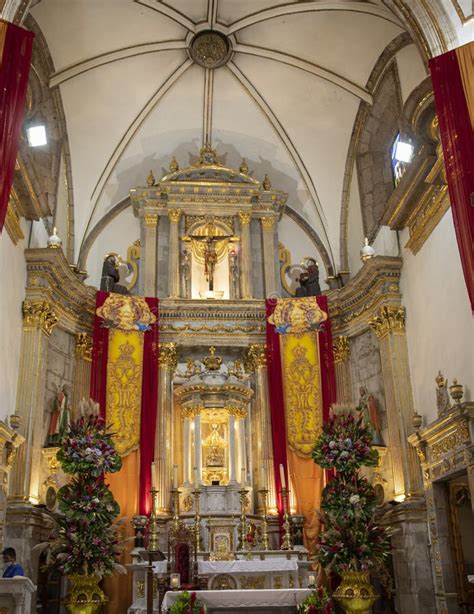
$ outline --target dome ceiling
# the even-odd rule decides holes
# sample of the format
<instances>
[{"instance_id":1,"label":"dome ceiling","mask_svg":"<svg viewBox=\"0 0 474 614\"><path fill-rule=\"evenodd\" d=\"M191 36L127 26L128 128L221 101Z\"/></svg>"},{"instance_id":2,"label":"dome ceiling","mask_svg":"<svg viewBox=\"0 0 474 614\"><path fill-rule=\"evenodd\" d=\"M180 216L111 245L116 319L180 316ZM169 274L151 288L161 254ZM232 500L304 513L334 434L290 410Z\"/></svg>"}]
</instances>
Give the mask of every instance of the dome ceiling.
<instances>
[{"instance_id":1,"label":"dome ceiling","mask_svg":"<svg viewBox=\"0 0 474 614\"><path fill-rule=\"evenodd\" d=\"M337 268L338 263L341 196L348 148L360 100L371 103L371 96L364 85L384 48L404 30L393 13L377 2L333 0L276 3L270 0L174 0L167 3L156 0L42 0L31 12L45 36L56 70L49 85L60 86L68 130L74 187L76 254L92 229L136 185L143 185L150 168L157 179L168 170L169 162L174 155L183 167L195 161L203 141L210 140L227 167L238 167L243 156L259 180L268 172L274 187L289 192L288 204L315 229Z\"/></svg>"}]
</instances>

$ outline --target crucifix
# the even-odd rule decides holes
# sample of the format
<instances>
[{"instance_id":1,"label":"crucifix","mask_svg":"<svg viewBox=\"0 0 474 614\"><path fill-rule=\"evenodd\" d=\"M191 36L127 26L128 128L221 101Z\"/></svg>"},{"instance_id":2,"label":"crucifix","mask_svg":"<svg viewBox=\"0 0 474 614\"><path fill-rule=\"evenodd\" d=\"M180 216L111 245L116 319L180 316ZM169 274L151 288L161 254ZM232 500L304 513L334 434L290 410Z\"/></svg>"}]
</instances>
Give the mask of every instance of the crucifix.
<instances>
[{"instance_id":1,"label":"crucifix","mask_svg":"<svg viewBox=\"0 0 474 614\"><path fill-rule=\"evenodd\" d=\"M206 280L208 283L210 292L214 291L214 280L215 268L218 260L217 247L217 243L225 240L232 239L233 235L217 235L216 233L217 229L212 216L208 218L205 228L207 235L198 235L194 234L190 235L190 239L204 243L204 265Z\"/></svg>"}]
</instances>

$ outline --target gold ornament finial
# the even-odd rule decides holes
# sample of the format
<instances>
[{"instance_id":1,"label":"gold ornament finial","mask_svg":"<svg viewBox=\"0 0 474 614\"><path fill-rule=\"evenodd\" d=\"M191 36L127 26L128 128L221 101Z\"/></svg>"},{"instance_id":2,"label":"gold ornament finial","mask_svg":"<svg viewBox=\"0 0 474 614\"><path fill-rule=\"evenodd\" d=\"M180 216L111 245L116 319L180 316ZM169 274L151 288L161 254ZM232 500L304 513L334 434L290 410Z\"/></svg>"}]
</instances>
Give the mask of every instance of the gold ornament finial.
<instances>
[{"instance_id":1,"label":"gold ornament finial","mask_svg":"<svg viewBox=\"0 0 474 614\"><path fill-rule=\"evenodd\" d=\"M267 191L271 190L272 185L270 180L267 174L266 173L263 181L262 184L264 190Z\"/></svg>"},{"instance_id":2,"label":"gold ornament finial","mask_svg":"<svg viewBox=\"0 0 474 614\"><path fill-rule=\"evenodd\" d=\"M243 158L240 165L239 169L240 173L244 174L248 174L249 170L249 168L247 162L245 158Z\"/></svg>"},{"instance_id":3,"label":"gold ornament finial","mask_svg":"<svg viewBox=\"0 0 474 614\"><path fill-rule=\"evenodd\" d=\"M462 384L458 384L457 378L453 378L453 383L449 388L450 394L455 404L460 404L462 400L464 393Z\"/></svg>"},{"instance_id":4,"label":"gold ornament finial","mask_svg":"<svg viewBox=\"0 0 474 614\"><path fill-rule=\"evenodd\" d=\"M440 370L438 373L435 379L438 388L446 387L447 383L447 378L446 380Z\"/></svg>"},{"instance_id":5,"label":"gold ornament finial","mask_svg":"<svg viewBox=\"0 0 474 614\"><path fill-rule=\"evenodd\" d=\"M220 356L216 356L216 349L213 345L209 349L209 355L204 358L202 362L209 371L219 370L222 364L222 359Z\"/></svg>"},{"instance_id":6,"label":"gold ornament finial","mask_svg":"<svg viewBox=\"0 0 474 614\"><path fill-rule=\"evenodd\" d=\"M148 175L146 181L148 186L151 187L155 185L155 178L152 170L151 169Z\"/></svg>"},{"instance_id":7,"label":"gold ornament finial","mask_svg":"<svg viewBox=\"0 0 474 614\"><path fill-rule=\"evenodd\" d=\"M174 155L170 163L169 168L170 172L172 172L173 173L178 171L179 169L179 165Z\"/></svg>"}]
</instances>

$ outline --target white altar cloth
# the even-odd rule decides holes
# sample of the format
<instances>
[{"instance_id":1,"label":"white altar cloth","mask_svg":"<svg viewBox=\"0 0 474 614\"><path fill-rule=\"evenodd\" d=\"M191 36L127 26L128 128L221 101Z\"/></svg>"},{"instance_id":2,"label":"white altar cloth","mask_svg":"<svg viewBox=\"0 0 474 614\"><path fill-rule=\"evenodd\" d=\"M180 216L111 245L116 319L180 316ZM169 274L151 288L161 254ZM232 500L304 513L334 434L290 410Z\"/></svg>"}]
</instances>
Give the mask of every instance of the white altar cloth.
<instances>
[{"instance_id":1,"label":"white altar cloth","mask_svg":"<svg viewBox=\"0 0 474 614\"><path fill-rule=\"evenodd\" d=\"M268 572L298 571L298 564L296 560L289 560L281 558L274 558L263 560L242 560L220 561L198 561L198 572L203 575L216 574L222 574Z\"/></svg>"},{"instance_id":2,"label":"white altar cloth","mask_svg":"<svg viewBox=\"0 0 474 614\"><path fill-rule=\"evenodd\" d=\"M153 562L152 567L153 565L153 573L158 574L166 574L167 572L167 567L168 561L164 560L162 561L157 561ZM146 572L146 565L144 568Z\"/></svg>"},{"instance_id":3,"label":"white altar cloth","mask_svg":"<svg viewBox=\"0 0 474 614\"><path fill-rule=\"evenodd\" d=\"M295 606L300 603L312 593L312 589L262 589L260 590L236 590L196 591L197 598L209 607L217 608L233 608L270 607L274 608ZM162 606L162 614L166 613L167 611L178 598L181 593L180 591L173 592L169 591L165 594Z\"/></svg>"}]
</instances>

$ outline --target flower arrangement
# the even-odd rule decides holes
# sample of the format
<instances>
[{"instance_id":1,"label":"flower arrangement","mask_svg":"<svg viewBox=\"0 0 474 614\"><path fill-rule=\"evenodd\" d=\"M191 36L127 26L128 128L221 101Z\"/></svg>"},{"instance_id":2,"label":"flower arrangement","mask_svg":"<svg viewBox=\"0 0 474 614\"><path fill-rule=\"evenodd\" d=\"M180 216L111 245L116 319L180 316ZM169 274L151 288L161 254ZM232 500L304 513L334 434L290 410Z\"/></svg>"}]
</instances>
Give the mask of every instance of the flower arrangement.
<instances>
[{"instance_id":1,"label":"flower arrangement","mask_svg":"<svg viewBox=\"0 0 474 614\"><path fill-rule=\"evenodd\" d=\"M111 434L107 429L104 421L96 415L81 418L70 426L62 441L62 446L57 455L64 472L74 476L71 481L58 490L59 514L55 515L55 526L51 541L39 546L48 548L47 565L55 568L67 575L94 575L100 578L111 574L115 571L125 572L124 568L116 563L116 557L120 550L117 537L117 525L112 524L119 513L119 507L104 480L104 472L117 472L121 467L121 459L114 447Z\"/></svg>"},{"instance_id":2,"label":"flower arrangement","mask_svg":"<svg viewBox=\"0 0 474 614\"><path fill-rule=\"evenodd\" d=\"M378 453L370 448L372 442L370 428L365 424L362 415L345 411L331 416L330 420L324 425L322 433L316 442L313 452L313 459L325 469L336 469L336 475L323 490L321 508L323 513L324 529L319 538L319 551L317 557L324 568L339 573L346 571L362 571L382 566L390 551L390 535L386 529L377 525L374 520L377 503L375 491L368 481L358 475L358 469L362 466L375 466L378 459Z\"/></svg>"},{"instance_id":3,"label":"flower arrangement","mask_svg":"<svg viewBox=\"0 0 474 614\"><path fill-rule=\"evenodd\" d=\"M364 423L362 414L356 413L343 412L333 414L323 426L323 430L316 443L312 455L315 462L324 469L333 469L342 473L352 473L362 466L376 466L378 461L378 452L371 448L372 436L370 427Z\"/></svg>"},{"instance_id":4,"label":"flower arrangement","mask_svg":"<svg viewBox=\"0 0 474 614\"><path fill-rule=\"evenodd\" d=\"M298 606L297 611L298 614L326 614L332 611L332 601L329 595L324 588L319 588L313 592Z\"/></svg>"},{"instance_id":5,"label":"flower arrangement","mask_svg":"<svg viewBox=\"0 0 474 614\"><path fill-rule=\"evenodd\" d=\"M183 591L175 602L168 610L168 614L206 614L206 607L201 601L197 599L197 596L195 592L190 593L187 591Z\"/></svg>"}]
</instances>

